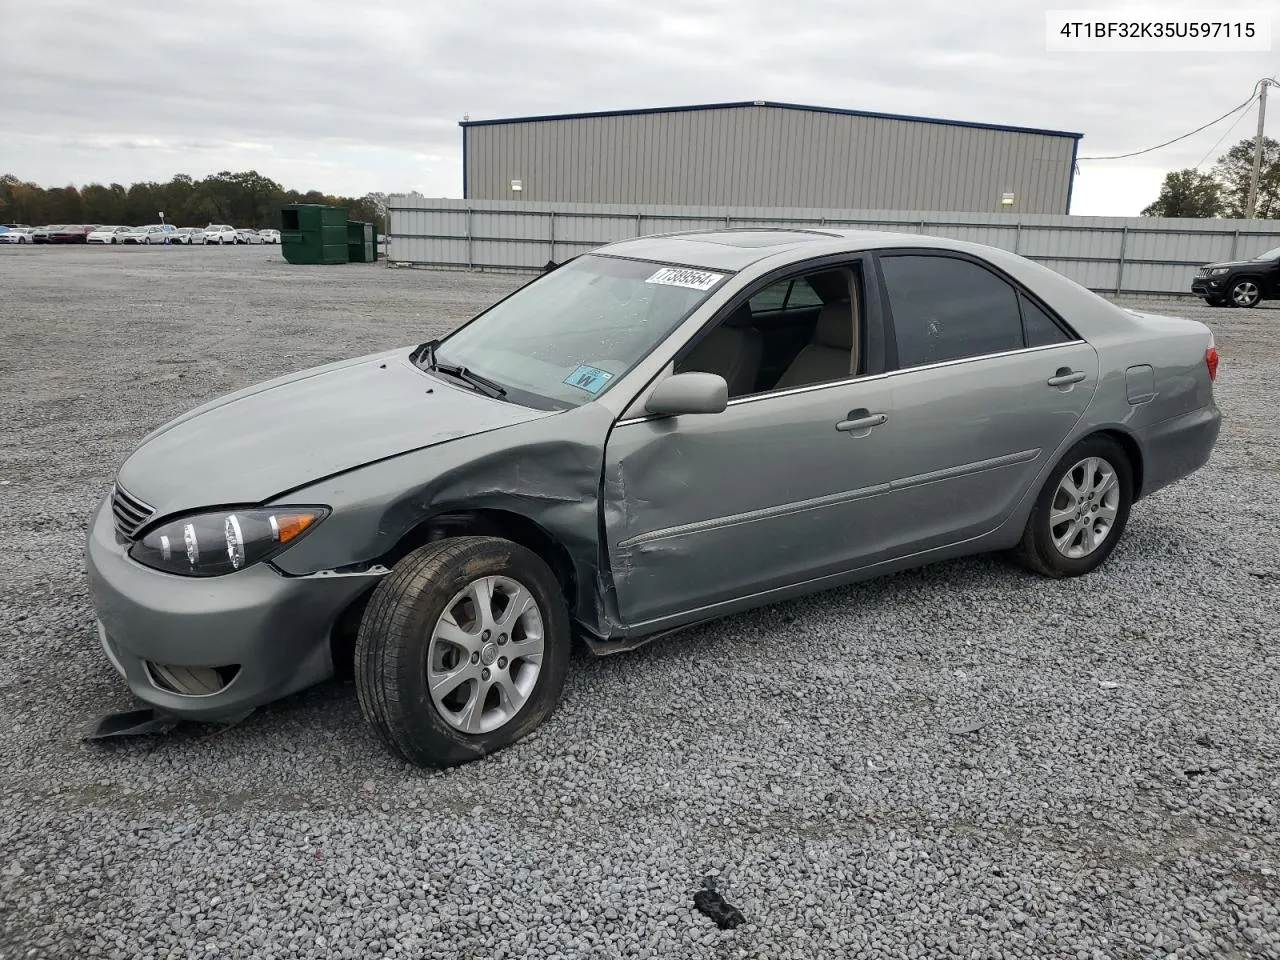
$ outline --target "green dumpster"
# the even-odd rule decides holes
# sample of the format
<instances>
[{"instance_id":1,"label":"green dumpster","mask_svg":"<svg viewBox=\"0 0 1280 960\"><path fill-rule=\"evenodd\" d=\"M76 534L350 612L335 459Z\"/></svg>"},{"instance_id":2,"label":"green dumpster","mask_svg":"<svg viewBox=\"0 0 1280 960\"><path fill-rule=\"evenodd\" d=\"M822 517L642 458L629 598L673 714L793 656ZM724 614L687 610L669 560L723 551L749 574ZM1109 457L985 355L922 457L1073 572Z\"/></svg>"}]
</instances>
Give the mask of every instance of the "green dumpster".
<instances>
[{"instance_id":1,"label":"green dumpster","mask_svg":"<svg viewBox=\"0 0 1280 960\"><path fill-rule=\"evenodd\" d=\"M340 208L322 204L288 204L281 211L281 253L287 261L294 264L332 264L348 262L346 211Z\"/></svg>"},{"instance_id":2,"label":"green dumpster","mask_svg":"<svg viewBox=\"0 0 1280 960\"><path fill-rule=\"evenodd\" d=\"M374 262L376 258L376 249L374 241L373 223L347 220L346 223L348 251L348 257L351 262Z\"/></svg>"}]
</instances>

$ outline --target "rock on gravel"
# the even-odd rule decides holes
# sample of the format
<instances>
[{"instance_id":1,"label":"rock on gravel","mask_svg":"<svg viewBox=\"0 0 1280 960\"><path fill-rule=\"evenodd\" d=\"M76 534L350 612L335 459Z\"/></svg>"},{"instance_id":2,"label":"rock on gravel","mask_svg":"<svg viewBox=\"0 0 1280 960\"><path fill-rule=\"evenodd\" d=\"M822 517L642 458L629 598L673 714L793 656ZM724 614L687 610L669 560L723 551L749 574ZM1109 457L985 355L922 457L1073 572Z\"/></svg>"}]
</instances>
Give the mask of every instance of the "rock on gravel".
<instances>
[{"instance_id":1,"label":"rock on gravel","mask_svg":"<svg viewBox=\"0 0 1280 960\"><path fill-rule=\"evenodd\" d=\"M394 762L362 723L351 686L331 683L265 709L222 734L196 728L119 744L81 744L76 733L84 720L130 701L97 647L80 564L85 522L121 460L146 431L199 402L274 374L439 335L524 278L350 266L295 269L270 248L7 249L0 263L0 835L0 957L452 958L1177 957L1280 957L1280 627L1280 584L1274 572L1280 517L1280 309L1219 310L1172 300L1137 305L1209 321L1223 356L1218 393L1227 420L1216 456L1200 474L1137 505L1123 544L1105 569L1085 579L1047 583L991 557L958 561L744 614L623 657L575 660L561 710L529 740L488 760L434 774ZM693 906L706 877L746 921L723 931Z\"/></svg>"}]
</instances>

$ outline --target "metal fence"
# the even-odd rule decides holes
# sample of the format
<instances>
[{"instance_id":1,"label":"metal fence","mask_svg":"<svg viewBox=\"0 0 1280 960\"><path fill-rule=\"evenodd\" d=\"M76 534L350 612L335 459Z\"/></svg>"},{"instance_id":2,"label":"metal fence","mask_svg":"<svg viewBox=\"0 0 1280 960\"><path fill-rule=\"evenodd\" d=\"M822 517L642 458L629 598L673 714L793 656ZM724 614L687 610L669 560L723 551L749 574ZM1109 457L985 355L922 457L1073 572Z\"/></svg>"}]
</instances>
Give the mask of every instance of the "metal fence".
<instances>
[{"instance_id":1,"label":"metal fence","mask_svg":"<svg viewBox=\"0 0 1280 960\"><path fill-rule=\"evenodd\" d=\"M473 270L532 271L617 240L650 234L728 227L820 227L922 233L982 243L1003 248L1037 261L1096 291L1112 294L1186 294L1195 268L1207 262L1249 258L1280 244L1280 224L1269 221L1082 217L1078 216L763 208L691 208L649 205L616 205L434 199L413 195L396 195L389 198L388 261L397 264Z\"/></svg>"}]
</instances>

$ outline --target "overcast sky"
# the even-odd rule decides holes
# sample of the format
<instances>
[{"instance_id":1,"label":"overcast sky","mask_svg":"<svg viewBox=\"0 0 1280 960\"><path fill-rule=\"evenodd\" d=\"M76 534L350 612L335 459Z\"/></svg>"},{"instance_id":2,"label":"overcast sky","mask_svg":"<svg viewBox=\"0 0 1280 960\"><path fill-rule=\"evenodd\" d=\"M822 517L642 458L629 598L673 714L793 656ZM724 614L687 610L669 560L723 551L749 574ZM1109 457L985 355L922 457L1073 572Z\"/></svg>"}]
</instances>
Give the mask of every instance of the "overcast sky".
<instances>
[{"instance_id":1,"label":"overcast sky","mask_svg":"<svg viewBox=\"0 0 1280 960\"><path fill-rule=\"evenodd\" d=\"M836 0L298 0L0 0L0 170L47 185L123 182L253 168L291 187L351 195L415 190L429 196L461 197L461 119L762 99L1082 132L1081 156L1128 153L1186 133L1248 98L1257 79L1277 73L1276 49L1268 53L1046 53L1046 9L1122 7L1126 4L1035 0L902 0L892 4ZM1079 163L1072 214L1133 215L1154 198L1165 171L1200 163L1229 126L1230 120L1169 148L1131 160ZM1253 132L1257 112L1250 110L1207 160ZM1218 4L1163 1L1162 13L1214 9ZM1236 0L1231 8L1275 9L1273 4ZM1275 123L1280 124L1280 91L1272 91Z\"/></svg>"}]
</instances>

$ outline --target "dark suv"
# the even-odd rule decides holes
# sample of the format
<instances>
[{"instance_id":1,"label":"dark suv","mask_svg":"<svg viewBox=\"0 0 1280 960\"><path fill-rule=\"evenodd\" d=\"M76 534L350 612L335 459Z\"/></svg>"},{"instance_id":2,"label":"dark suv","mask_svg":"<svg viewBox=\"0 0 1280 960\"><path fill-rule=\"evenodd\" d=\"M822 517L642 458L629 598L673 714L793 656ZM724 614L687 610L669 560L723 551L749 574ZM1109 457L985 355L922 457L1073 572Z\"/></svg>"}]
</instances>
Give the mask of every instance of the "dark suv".
<instances>
[{"instance_id":1,"label":"dark suv","mask_svg":"<svg viewBox=\"0 0 1280 960\"><path fill-rule=\"evenodd\" d=\"M1192 282L1191 291L1213 306L1253 307L1263 299L1280 298L1280 247L1265 251L1251 260L1208 264L1198 269Z\"/></svg>"}]
</instances>

